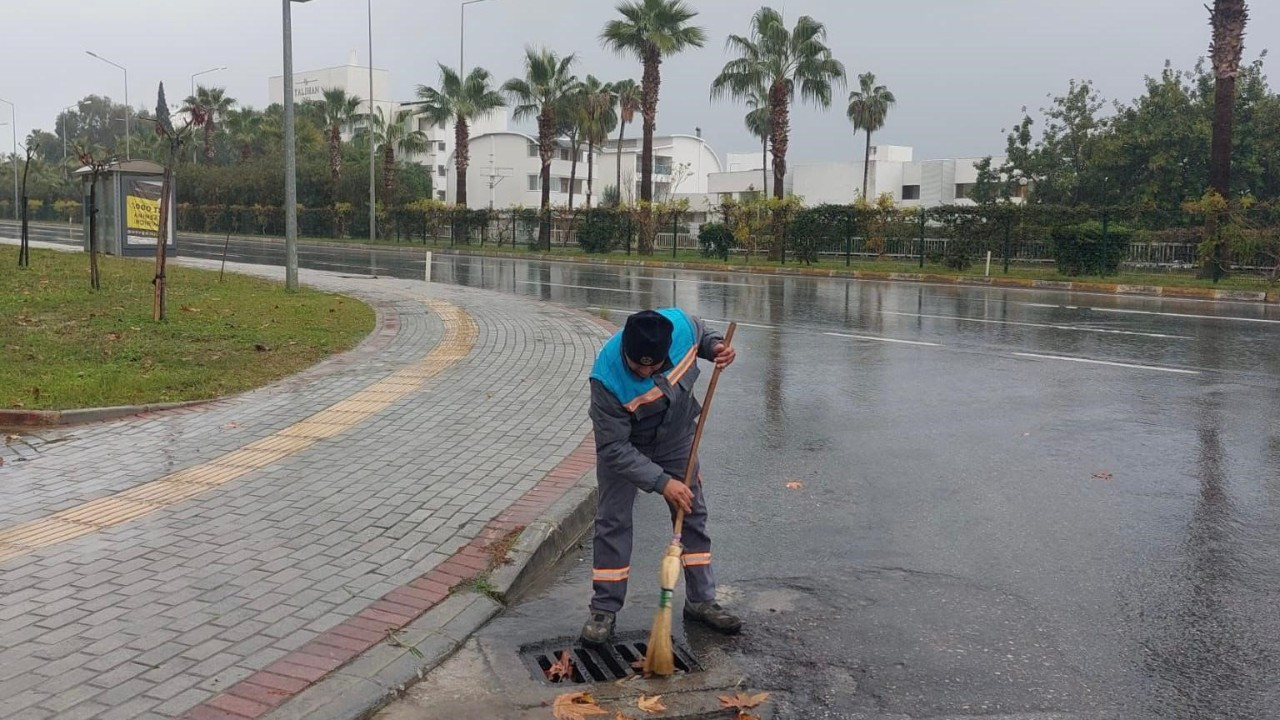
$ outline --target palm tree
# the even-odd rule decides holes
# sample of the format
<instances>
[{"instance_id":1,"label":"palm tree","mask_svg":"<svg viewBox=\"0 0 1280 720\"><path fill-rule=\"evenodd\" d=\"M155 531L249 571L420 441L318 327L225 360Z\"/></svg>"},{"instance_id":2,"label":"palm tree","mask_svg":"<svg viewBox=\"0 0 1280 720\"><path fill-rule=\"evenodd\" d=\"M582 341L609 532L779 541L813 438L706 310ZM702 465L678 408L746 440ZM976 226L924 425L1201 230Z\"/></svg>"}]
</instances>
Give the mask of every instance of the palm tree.
<instances>
[{"instance_id":1,"label":"palm tree","mask_svg":"<svg viewBox=\"0 0 1280 720\"><path fill-rule=\"evenodd\" d=\"M589 209L592 205L594 174L594 150L603 144L618 121L615 90L612 84L602 82L589 74L580 87L581 97L578 123L588 143L588 174L586 204Z\"/></svg>"},{"instance_id":2,"label":"palm tree","mask_svg":"<svg viewBox=\"0 0 1280 720\"><path fill-rule=\"evenodd\" d=\"M872 133L883 128L889 110L896 102L894 95L886 86L875 84L876 79L874 73L869 72L859 75L860 90L850 92L847 115L856 130L864 130L866 134L866 141L864 159L864 176L862 190L863 201L868 200L869 163Z\"/></svg>"},{"instance_id":3,"label":"palm tree","mask_svg":"<svg viewBox=\"0 0 1280 720\"><path fill-rule=\"evenodd\" d=\"M618 53L637 57L643 65L641 108L643 116L643 135L641 165L641 201L650 202L653 196L653 145L660 85L660 67L662 60L691 47L703 47L706 37L704 29L687 24L697 14L681 0L631 0L616 7L624 19L609 21L600 36L603 44Z\"/></svg>"},{"instance_id":4,"label":"palm tree","mask_svg":"<svg viewBox=\"0 0 1280 720\"><path fill-rule=\"evenodd\" d=\"M383 196L386 203L391 201L395 185L395 170L396 154L424 152L428 145L426 134L419 130L410 130L410 122L414 112L408 109L396 111L389 122L380 106L375 113L370 119L366 113L366 125L362 130L361 139L366 146L371 145L371 151L383 153Z\"/></svg>"},{"instance_id":5,"label":"palm tree","mask_svg":"<svg viewBox=\"0 0 1280 720\"><path fill-rule=\"evenodd\" d=\"M203 128L204 156L207 162L212 162L215 157L213 143L213 137L216 131L216 124L227 116L236 103L235 99L226 95L223 88L197 85L196 94L187 98L183 110L188 113L197 106L203 109L206 120Z\"/></svg>"},{"instance_id":6,"label":"palm tree","mask_svg":"<svg viewBox=\"0 0 1280 720\"><path fill-rule=\"evenodd\" d=\"M613 84L617 99L619 133L616 151L617 169L616 188L618 192L618 202L620 206L625 196L622 192L622 149L625 130L626 125L634 120L635 114L641 110L641 91L639 85L633 80L627 79Z\"/></svg>"},{"instance_id":7,"label":"palm tree","mask_svg":"<svg viewBox=\"0 0 1280 720\"><path fill-rule=\"evenodd\" d=\"M362 99L354 95L348 95L345 90L338 88L324 89L322 100L316 102L315 110L325 135L329 153L330 176L335 189L340 178L342 167L342 133L351 128L359 117Z\"/></svg>"},{"instance_id":8,"label":"palm tree","mask_svg":"<svg viewBox=\"0 0 1280 720\"><path fill-rule=\"evenodd\" d=\"M783 198L789 135L789 112L798 86L801 98L823 108L830 108L834 84L843 84L845 73L843 65L833 57L830 49L825 45L826 27L809 16L801 16L793 30L787 30L780 12L764 6L753 16L751 38L731 34L726 45L740 55L727 63L712 84L711 93L713 98L726 95L747 100L758 88L767 87L773 161L774 197Z\"/></svg>"},{"instance_id":9,"label":"palm tree","mask_svg":"<svg viewBox=\"0 0 1280 720\"><path fill-rule=\"evenodd\" d=\"M550 248L550 167L559 125L558 115L577 84L577 79L570 72L577 56L571 54L561 59L555 52L545 49L538 50L531 47L526 49L525 78L511 78L501 87L515 107L513 115L517 121L537 117L539 157L541 162L541 213L540 242Z\"/></svg>"},{"instance_id":10,"label":"palm tree","mask_svg":"<svg viewBox=\"0 0 1280 720\"><path fill-rule=\"evenodd\" d=\"M231 137L232 143L240 148L239 158L241 163L247 161L252 157L253 149L261 137L263 126L263 114L250 107L230 111L225 120L226 127Z\"/></svg>"},{"instance_id":11,"label":"palm tree","mask_svg":"<svg viewBox=\"0 0 1280 720\"><path fill-rule=\"evenodd\" d=\"M771 131L770 114L767 91L760 87L753 96L747 98L746 103L751 109L744 119L745 126L753 136L760 139L762 143L762 193L767 195L769 191L768 174L768 150Z\"/></svg>"},{"instance_id":12,"label":"palm tree","mask_svg":"<svg viewBox=\"0 0 1280 720\"><path fill-rule=\"evenodd\" d=\"M416 93L423 103L422 111L433 124L439 125L452 120L455 124L456 203L465 207L467 203L467 173L469 158L470 122L506 104L501 94L491 87L489 71L478 67L472 70L464 81L457 72L441 64L441 90L419 85Z\"/></svg>"}]
</instances>

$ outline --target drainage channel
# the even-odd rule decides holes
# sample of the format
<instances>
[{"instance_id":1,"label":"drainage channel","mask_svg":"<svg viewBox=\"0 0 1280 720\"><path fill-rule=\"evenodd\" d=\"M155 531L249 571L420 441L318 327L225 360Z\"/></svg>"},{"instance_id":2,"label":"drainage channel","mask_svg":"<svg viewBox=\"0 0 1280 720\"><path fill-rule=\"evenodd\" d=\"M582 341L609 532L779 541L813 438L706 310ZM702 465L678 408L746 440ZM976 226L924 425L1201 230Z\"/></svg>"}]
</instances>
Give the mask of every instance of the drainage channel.
<instances>
[{"instance_id":1,"label":"drainage channel","mask_svg":"<svg viewBox=\"0 0 1280 720\"><path fill-rule=\"evenodd\" d=\"M647 649L648 631L619 633L608 645L597 648L577 645L574 638L564 638L526 645L520 648L520 657L533 676L548 685L556 685L545 674L557 661L561 652L568 650L573 658L573 672L570 681L574 684L610 682L641 674L634 664L643 659ZM673 645L676 669L684 673L702 672L702 668L691 651L683 642L673 639Z\"/></svg>"}]
</instances>

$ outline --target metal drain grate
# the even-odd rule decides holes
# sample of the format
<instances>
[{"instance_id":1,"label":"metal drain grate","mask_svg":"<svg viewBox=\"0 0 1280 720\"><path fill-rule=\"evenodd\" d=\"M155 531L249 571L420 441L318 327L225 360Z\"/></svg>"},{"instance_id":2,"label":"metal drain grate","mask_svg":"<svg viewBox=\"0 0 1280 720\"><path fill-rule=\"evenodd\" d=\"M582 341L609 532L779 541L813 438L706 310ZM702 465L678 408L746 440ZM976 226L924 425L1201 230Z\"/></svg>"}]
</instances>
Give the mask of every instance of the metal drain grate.
<instances>
[{"instance_id":1,"label":"metal drain grate","mask_svg":"<svg viewBox=\"0 0 1280 720\"><path fill-rule=\"evenodd\" d=\"M571 680L571 684L580 684L616 681L640 673L632 664L643 658L647 650L648 631L637 631L617 634L608 646L597 648L585 647L578 644L574 638L566 638L527 645L521 648L520 656L534 677L549 685L555 685L546 676L546 671L556 663L561 652L567 649L573 657L574 671ZM685 673L700 672L702 669L687 646L673 638L675 664L678 670Z\"/></svg>"}]
</instances>

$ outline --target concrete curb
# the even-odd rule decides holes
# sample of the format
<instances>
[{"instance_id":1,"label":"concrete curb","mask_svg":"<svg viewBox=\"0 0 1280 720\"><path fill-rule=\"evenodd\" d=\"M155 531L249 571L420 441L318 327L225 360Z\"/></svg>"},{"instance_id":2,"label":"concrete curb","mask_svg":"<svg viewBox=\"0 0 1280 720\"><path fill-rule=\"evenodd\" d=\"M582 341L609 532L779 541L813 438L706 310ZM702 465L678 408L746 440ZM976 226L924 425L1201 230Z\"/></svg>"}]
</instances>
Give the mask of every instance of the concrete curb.
<instances>
[{"instance_id":1,"label":"concrete curb","mask_svg":"<svg viewBox=\"0 0 1280 720\"><path fill-rule=\"evenodd\" d=\"M31 411L0 409L0 428L43 427L73 425L97 422L146 413L191 408L227 398L212 398L210 399L184 402L74 409L57 411Z\"/></svg>"},{"instance_id":2,"label":"concrete curb","mask_svg":"<svg viewBox=\"0 0 1280 720\"><path fill-rule=\"evenodd\" d=\"M489 583L492 588L487 595L468 590L455 593L405 627L400 635L404 647L379 643L349 663L264 716L269 720L361 720L372 716L453 655L474 634L553 567L587 531L594 520L597 493L593 470L583 473L575 484L536 521L523 529L507 555L509 561L492 570Z\"/></svg>"}]
</instances>

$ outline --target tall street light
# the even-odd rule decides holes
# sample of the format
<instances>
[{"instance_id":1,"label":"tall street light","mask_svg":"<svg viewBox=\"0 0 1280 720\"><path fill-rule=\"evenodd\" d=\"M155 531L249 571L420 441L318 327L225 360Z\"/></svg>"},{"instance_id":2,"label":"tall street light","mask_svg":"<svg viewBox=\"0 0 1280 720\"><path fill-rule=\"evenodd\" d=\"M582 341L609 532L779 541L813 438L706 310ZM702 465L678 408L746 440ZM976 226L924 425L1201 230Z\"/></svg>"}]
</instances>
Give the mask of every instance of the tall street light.
<instances>
[{"instance_id":1,"label":"tall street light","mask_svg":"<svg viewBox=\"0 0 1280 720\"><path fill-rule=\"evenodd\" d=\"M63 107L59 117L61 126L62 141L64 153L64 163L63 161L64 177L67 173L68 145L67 146L68 136L66 126L66 117L67 111L75 108L78 112L79 104Z\"/></svg>"},{"instance_id":2,"label":"tall street light","mask_svg":"<svg viewBox=\"0 0 1280 720\"><path fill-rule=\"evenodd\" d=\"M128 74L126 68L91 51L85 50L86 54L121 69L124 73L126 114L125 112L126 136L126 159L131 159L130 144L130 119L132 107L129 105L128 92Z\"/></svg>"},{"instance_id":3,"label":"tall street light","mask_svg":"<svg viewBox=\"0 0 1280 720\"><path fill-rule=\"evenodd\" d=\"M221 66L212 68L195 73L191 75L191 96L195 96L196 93L195 78L201 75L219 71L226 70L228 66Z\"/></svg>"},{"instance_id":4,"label":"tall street light","mask_svg":"<svg viewBox=\"0 0 1280 720\"><path fill-rule=\"evenodd\" d=\"M198 72L191 75L191 86L190 97L195 98L196 92L195 78L201 75L228 69L226 66L220 66ZM192 150L193 158L192 162L195 163L198 153L195 142L193 144Z\"/></svg>"},{"instance_id":5,"label":"tall street light","mask_svg":"<svg viewBox=\"0 0 1280 720\"><path fill-rule=\"evenodd\" d=\"M481 2L485 2L487 0L466 0L461 3L460 13L461 17L460 28L460 51L459 76L465 78L464 66L465 62L465 13L467 6Z\"/></svg>"},{"instance_id":6,"label":"tall street light","mask_svg":"<svg viewBox=\"0 0 1280 720\"><path fill-rule=\"evenodd\" d=\"M19 197L16 131L16 106L10 101L0 98L0 102L10 105L11 111L11 128L13 148L12 163L13 163L14 217L16 221L19 217L19 205L20 201Z\"/></svg>"},{"instance_id":7,"label":"tall street light","mask_svg":"<svg viewBox=\"0 0 1280 720\"><path fill-rule=\"evenodd\" d=\"M370 243L376 242L376 192L375 169L375 154L373 138L374 98L372 23L372 0L367 0L369 56L368 58L369 64L368 72L369 76L369 118L368 123L370 160L369 165L369 211Z\"/></svg>"},{"instance_id":8,"label":"tall street light","mask_svg":"<svg viewBox=\"0 0 1280 720\"><path fill-rule=\"evenodd\" d=\"M298 290L297 237L296 144L295 138L293 74L291 24L291 2L306 2L310 0L283 0L283 82L285 178L286 260L286 289L292 291Z\"/></svg>"}]
</instances>

